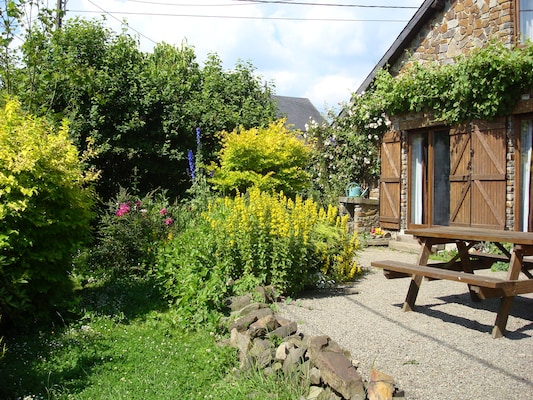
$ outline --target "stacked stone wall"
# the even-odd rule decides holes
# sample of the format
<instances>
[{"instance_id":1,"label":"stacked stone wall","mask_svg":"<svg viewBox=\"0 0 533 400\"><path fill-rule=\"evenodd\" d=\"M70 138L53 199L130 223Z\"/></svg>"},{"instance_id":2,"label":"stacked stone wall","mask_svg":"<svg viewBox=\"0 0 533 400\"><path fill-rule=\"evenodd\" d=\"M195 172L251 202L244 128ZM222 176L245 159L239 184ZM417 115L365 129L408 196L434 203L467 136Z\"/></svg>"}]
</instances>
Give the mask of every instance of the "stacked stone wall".
<instances>
[{"instance_id":1,"label":"stacked stone wall","mask_svg":"<svg viewBox=\"0 0 533 400\"><path fill-rule=\"evenodd\" d=\"M457 0L445 2L444 10L435 13L432 19L424 26L413 40L405 53L393 67L391 71L395 74L412 61L423 62L437 62L441 64L453 63L458 56L469 53L472 49L481 47L493 40L501 41L507 46L512 46L514 42L515 32L514 16L515 12L514 0Z\"/></svg>"}]
</instances>

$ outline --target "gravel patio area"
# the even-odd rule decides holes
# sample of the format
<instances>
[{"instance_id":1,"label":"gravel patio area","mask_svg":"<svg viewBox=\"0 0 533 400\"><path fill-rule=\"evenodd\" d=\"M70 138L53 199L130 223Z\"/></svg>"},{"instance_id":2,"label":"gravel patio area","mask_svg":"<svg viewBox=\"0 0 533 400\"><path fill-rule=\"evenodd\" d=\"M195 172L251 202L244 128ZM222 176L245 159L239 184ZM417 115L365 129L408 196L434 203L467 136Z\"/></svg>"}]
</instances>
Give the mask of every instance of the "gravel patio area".
<instances>
[{"instance_id":1,"label":"gravel patio area","mask_svg":"<svg viewBox=\"0 0 533 400\"><path fill-rule=\"evenodd\" d=\"M300 331L310 335L328 335L351 353L353 359L359 363L359 371L366 380L372 367L392 376L400 389L404 390L406 399L413 400L455 399L460 400L510 400L533 399L533 293L516 297L509 318L506 337L494 340L491 335L499 299L492 299L477 303L471 302L466 285L448 281L423 281L414 312L403 312L401 308L409 285L409 279L386 280L381 271L370 267L371 261L389 259L410 262L416 262L416 254L397 251L384 247L369 247L359 253L359 263L369 271L361 280L353 284L311 292L280 306L279 314L298 323Z\"/></svg>"}]
</instances>

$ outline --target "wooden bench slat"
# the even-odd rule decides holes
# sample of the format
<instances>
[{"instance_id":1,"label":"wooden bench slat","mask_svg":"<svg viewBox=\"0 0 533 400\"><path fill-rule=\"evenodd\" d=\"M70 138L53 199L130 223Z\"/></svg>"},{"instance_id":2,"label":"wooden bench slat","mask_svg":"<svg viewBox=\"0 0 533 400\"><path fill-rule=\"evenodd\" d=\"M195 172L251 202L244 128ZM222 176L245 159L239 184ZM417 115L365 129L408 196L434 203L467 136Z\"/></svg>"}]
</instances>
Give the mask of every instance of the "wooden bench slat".
<instances>
[{"instance_id":1,"label":"wooden bench slat","mask_svg":"<svg viewBox=\"0 0 533 400\"><path fill-rule=\"evenodd\" d=\"M525 280L517 280L505 281L505 286L498 288L494 288L484 287L477 285L472 285L471 288L479 295L480 299L484 299L501 297L506 296L514 296L522 294L533 293L533 279L527 279Z\"/></svg>"},{"instance_id":2,"label":"wooden bench slat","mask_svg":"<svg viewBox=\"0 0 533 400\"><path fill-rule=\"evenodd\" d=\"M450 270L428 266L407 263L391 260L386 260L382 261L374 261L370 263L374 267L380 268L398 273L413 275L420 275L436 279L442 279L456 281L477 286L499 289L508 288L506 287L512 286L512 282L498 278Z\"/></svg>"}]
</instances>

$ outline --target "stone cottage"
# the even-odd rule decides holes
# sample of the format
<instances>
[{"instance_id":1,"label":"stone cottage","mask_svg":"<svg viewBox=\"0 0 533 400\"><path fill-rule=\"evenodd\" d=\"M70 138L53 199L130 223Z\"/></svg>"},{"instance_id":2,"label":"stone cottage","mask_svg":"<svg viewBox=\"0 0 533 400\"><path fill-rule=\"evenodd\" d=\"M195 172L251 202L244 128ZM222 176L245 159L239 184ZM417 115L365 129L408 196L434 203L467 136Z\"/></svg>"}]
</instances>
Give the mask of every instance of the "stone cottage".
<instances>
[{"instance_id":1,"label":"stone cottage","mask_svg":"<svg viewBox=\"0 0 533 400\"><path fill-rule=\"evenodd\" d=\"M436 121L426 113L411 113L391 118L393 129L383 137L381 156L380 209L380 225L385 228L401 231L407 228L442 225L470 226L506 230L533 231L533 210L531 176L533 133L533 100L525 92L510 114L487 121L472 120L459 126ZM378 70L388 68L393 77L413 62L437 62L442 65L454 63L458 56L484 46L493 41L498 41L508 48L514 48L533 38L533 0L426 0L360 87L358 93L369 89Z\"/></svg>"}]
</instances>

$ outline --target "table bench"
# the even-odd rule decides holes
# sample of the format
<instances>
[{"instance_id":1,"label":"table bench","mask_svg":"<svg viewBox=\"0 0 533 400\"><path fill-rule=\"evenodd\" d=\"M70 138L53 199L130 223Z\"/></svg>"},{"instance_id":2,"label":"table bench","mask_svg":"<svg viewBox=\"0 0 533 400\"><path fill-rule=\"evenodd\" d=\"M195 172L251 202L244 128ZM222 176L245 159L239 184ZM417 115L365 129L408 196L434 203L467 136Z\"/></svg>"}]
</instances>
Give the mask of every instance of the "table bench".
<instances>
[{"instance_id":1,"label":"table bench","mask_svg":"<svg viewBox=\"0 0 533 400\"><path fill-rule=\"evenodd\" d=\"M434 265L444 265L442 264L432 264L428 266L413 264L391 260L384 260L371 262L371 266L383 269L385 277L391 279L421 275L428 279L439 280L447 280L460 282L479 288L475 291L480 294L489 294L482 297L484 298L506 296L512 296L520 294L528 293L533 291L533 280L529 281L519 280L508 280L484 275L480 275L442 268L433 266ZM494 289L493 291L484 291L483 288Z\"/></svg>"},{"instance_id":2,"label":"table bench","mask_svg":"<svg viewBox=\"0 0 533 400\"><path fill-rule=\"evenodd\" d=\"M411 281L403 307L403 311L413 311L422 279L431 280L448 280L464 283L468 285L471 297L475 301L480 301L487 298L500 297L500 303L492 333L493 338L497 338L504 335L507 322L514 296L533 292L533 276L530 272L533 268L533 261L524 259L524 256L533 256L533 232L516 232L477 228L440 226L438 227L411 229L404 232L417 238L421 244L421 248L417 262L412 264L393 260L374 261L370 265L384 270L385 276L389 279L410 277ZM458 253L446 262L428 264L433 245L456 243ZM502 278L474 273L479 270L488 269L497 261L507 262L509 266L506 278ZM491 254L471 252L472 248L477 244L482 242L490 242L495 244L503 254ZM514 247L509 252L502 243L511 243ZM524 274L528 279L519 279L520 272Z\"/></svg>"}]
</instances>

